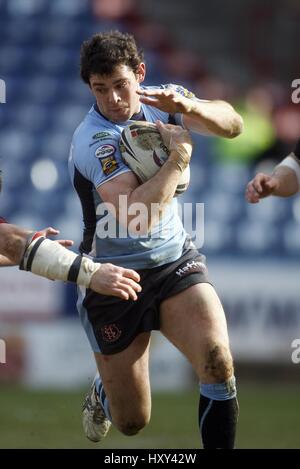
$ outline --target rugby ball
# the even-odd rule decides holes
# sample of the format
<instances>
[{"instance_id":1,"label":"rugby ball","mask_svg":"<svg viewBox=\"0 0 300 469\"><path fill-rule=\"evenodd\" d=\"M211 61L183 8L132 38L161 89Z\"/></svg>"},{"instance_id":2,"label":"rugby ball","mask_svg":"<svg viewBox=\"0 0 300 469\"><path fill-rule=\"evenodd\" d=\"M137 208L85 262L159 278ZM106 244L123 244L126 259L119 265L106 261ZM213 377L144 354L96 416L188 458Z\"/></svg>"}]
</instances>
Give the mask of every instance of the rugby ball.
<instances>
[{"instance_id":1,"label":"rugby ball","mask_svg":"<svg viewBox=\"0 0 300 469\"><path fill-rule=\"evenodd\" d=\"M120 142L120 149L122 157L125 163L135 174L141 183L145 182L155 175L167 159L169 155L169 151L163 141L160 133L155 124L143 121L135 121L125 128L122 132ZM186 191L188 187L190 179L190 167L188 166L182 174L176 189L174 196L178 196Z\"/></svg>"}]
</instances>

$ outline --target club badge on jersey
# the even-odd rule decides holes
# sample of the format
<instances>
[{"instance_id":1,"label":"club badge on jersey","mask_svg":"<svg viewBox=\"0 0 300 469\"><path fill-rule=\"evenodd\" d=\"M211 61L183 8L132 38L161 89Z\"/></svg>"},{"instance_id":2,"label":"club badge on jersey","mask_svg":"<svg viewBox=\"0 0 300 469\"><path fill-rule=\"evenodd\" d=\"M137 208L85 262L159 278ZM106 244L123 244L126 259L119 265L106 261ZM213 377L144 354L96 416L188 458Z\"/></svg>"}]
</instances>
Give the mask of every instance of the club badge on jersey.
<instances>
[{"instance_id":1,"label":"club badge on jersey","mask_svg":"<svg viewBox=\"0 0 300 469\"><path fill-rule=\"evenodd\" d=\"M104 174L107 176L111 174L116 170L117 170L119 166L118 163L114 157L115 156L110 156L103 158L99 158L102 168Z\"/></svg>"}]
</instances>

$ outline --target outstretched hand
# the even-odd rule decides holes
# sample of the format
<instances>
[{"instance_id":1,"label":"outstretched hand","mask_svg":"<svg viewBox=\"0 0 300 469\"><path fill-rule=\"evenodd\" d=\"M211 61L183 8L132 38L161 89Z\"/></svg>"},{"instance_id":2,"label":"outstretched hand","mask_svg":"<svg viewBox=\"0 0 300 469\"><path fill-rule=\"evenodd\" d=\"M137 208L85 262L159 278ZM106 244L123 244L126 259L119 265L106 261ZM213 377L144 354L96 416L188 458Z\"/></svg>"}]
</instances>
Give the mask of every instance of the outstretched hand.
<instances>
[{"instance_id":1,"label":"outstretched hand","mask_svg":"<svg viewBox=\"0 0 300 469\"><path fill-rule=\"evenodd\" d=\"M140 97L140 101L145 104L155 107L161 110L170 114L181 113L185 113L189 112L193 102L189 99L181 95L174 90L168 89L138 89L137 93Z\"/></svg>"},{"instance_id":2,"label":"outstretched hand","mask_svg":"<svg viewBox=\"0 0 300 469\"><path fill-rule=\"evenodd\" d=\"M50 236L56 236L59 234L59 230L55 229L51 227L47 227L42 230L38 231L40 232L42 236L46 237L46 238ZM72 240L68 240L62 239L64 240L57 240L58 243L67 248L67 247L71 247L74 243Z\"/></svg>"},{"instance_id":3,"label":"outstretched hand","mask_svg":"<svg viewBox=\"0 0 300 469\"><path fill-rule=\"evenodd\" d=\"M269 175L263 173L259 173L248 183L245 194L246 200L250 203L258 203L260 199L272 195L277 188L279 184L277 179Z\"/></svg>"},{"instance_id":4,"label":"outstretched hand","mask_svg":"<svg viewBox=\"0 0 300 469\"><path fill-rule=\"evenodd\" d=\"M105 295L116 296L124 300L137 300L137 295L142 289L138 282L140 281L140 277L138 273L131 269L127 269L108 263L101 264L100 268L93 274L90 285L90 288L96 292Z\"/></svg>"}]
</instances>

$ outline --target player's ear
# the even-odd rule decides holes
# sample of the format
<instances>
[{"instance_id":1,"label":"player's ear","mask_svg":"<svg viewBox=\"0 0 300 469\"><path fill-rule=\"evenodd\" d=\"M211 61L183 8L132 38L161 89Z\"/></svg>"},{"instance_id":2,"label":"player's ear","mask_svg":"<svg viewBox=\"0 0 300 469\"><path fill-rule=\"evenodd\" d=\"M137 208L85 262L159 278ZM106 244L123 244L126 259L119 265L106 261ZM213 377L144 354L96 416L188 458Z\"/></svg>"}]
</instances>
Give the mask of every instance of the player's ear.
<instances>
[{"instance_id":1,"label":"player's ear","mask_svg":"<svg viewBox=\"0 0 300 469\"><path fill-rule=\"evenodd\" d=\"M142 83L144 81L146 72L146 67L145 63L141 62L138 67L137 74L137 79L138 83Z\"/></svg>"}]
</instances>

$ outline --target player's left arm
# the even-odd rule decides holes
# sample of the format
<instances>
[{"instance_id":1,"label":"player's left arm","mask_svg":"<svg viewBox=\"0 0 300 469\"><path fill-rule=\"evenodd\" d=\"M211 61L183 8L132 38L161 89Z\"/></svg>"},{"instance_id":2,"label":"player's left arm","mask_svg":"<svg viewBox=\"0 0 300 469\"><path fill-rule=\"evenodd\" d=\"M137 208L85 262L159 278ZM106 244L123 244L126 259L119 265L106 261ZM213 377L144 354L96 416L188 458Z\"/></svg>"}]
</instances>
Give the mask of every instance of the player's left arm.
<instances>
[{"instance_id":1,"label":"player's left arm","mask_svg":"<svg viewBox=\"0 0 300 469\"><path fill-rule=\"evenodd\" d=\"M218 136L228 138L233 138L239 135L243 129L243 119L234 109L229 103L221 100L208 101L199 99L195 97L184 96L174 88L165 88L163 89L140 89L136 92L140 95L140 101L146 104L150 105L170 114L182 114L182 120L183 126L189 130L206 135Z\"/></svg>"}]
</instances>

